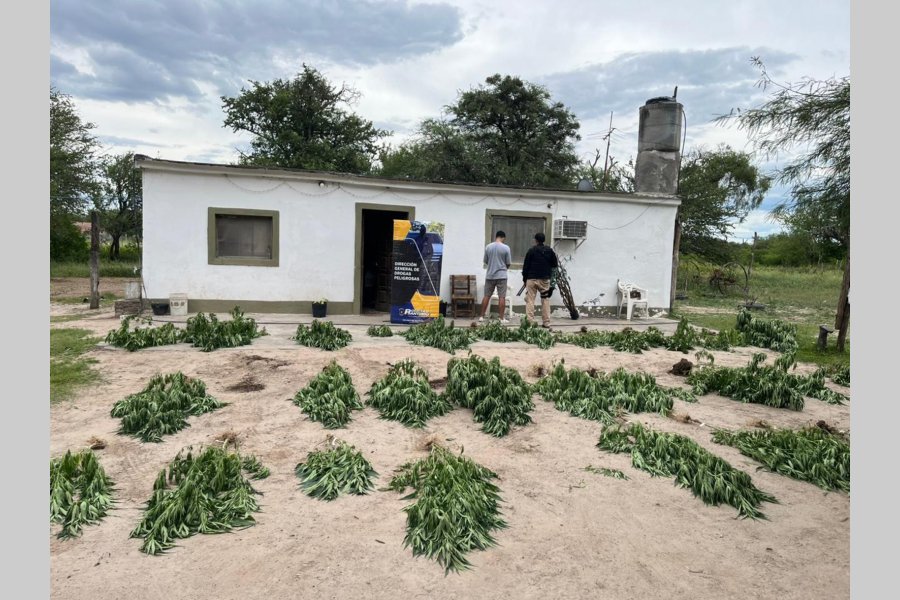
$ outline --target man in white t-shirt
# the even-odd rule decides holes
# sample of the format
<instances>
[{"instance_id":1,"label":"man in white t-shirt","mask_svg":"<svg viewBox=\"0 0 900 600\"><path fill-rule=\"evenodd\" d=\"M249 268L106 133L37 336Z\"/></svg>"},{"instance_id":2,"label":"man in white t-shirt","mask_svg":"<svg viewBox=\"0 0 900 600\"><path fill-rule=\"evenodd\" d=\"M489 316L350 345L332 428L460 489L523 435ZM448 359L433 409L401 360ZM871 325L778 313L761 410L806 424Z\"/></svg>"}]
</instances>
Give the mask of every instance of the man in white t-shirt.
<instances>
[{"instance_id":1,"label":"man in white t-shirt","mask_svg":"<svg viewBox=\"0 0 900 600\"><path fill-rule=\"evenodd\" d=\"M505 308L507 289L508 269L511 263L511 250L505 243L506 234L502 231L497 231L494 242L486 246L484 253L484 262L486 269L484 294L479 321L483 321L493 293L496 288L499 299L499 312L501 323L509 323L505 316Z\"/></svg>"}]
</instances>

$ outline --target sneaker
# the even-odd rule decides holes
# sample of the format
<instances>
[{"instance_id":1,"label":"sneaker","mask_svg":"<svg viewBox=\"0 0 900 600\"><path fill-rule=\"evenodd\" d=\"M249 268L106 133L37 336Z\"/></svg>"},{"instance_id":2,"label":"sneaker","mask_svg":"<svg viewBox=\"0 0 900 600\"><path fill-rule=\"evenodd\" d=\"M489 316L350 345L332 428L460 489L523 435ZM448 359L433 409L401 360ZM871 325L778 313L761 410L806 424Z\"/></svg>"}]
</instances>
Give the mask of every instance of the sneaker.
<instances>
[{"instance_id":1,"label":"sneaker","mask_svg":"<svg viewBox=\"0 0 900 600\"><path fill-rule=\"evenodd\" d=\"M508 324L511 322L507 319L500 319L500 323L506 325L504 324Z\"/></svg>"},{"instance_id":2,"label":"sneaker","mask_svg":"<svg viewBox=\"0 0 900 600\"><path fill-rule=\"evenodd\" d=\"M547 324L542 324L541 327L547 329L551 329L551 326Z\"/></svg>"},{"instance_id":3,"label":"sneaker","mask_svg":"<svg viewBox=\"0 0 900 600\"><path fill-rule=\"evenodd\" d=\"M483 317L479 317L478 321L481 322L485 321L484 320L484 317L482 316Z\"/></svg>"}]
</instances>

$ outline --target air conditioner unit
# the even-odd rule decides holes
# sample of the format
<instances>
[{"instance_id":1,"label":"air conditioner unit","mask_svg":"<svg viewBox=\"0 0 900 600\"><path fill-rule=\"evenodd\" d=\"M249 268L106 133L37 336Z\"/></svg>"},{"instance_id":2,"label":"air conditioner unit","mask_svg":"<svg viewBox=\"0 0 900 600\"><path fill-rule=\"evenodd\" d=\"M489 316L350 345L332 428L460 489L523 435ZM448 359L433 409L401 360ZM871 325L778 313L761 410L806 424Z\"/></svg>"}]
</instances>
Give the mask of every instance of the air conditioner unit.
<instances>
[{"instance_id":1,"label":"air conditioner unit","mask_svg":"<svg viewBox=\"0 0 900 600\"><path fill-rule=\"evenodd\" d=\"M587 221L580 221L565 219L556 219L554 222L553 235L554 239L573 239L577 240L586 238L588 224Z\"/></svg>"}]
</instances>

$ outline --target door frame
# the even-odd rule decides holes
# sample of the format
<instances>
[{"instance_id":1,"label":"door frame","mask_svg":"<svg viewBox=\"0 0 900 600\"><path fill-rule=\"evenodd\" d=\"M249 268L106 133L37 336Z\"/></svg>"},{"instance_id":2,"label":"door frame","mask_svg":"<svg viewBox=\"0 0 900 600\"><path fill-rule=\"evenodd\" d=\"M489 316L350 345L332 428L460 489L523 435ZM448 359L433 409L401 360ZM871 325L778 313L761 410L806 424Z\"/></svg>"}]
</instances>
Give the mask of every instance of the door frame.
<instances>
[{"instance_id":1,"label":"door frame","mask_svg":"<svg viewBox=\"0 0 900 600\"><path fill-rule=\"evenodd\" d=\"M415 220L415 206L367 203L355 203L356 226L354 271L353 314L362 314L361 308L362 302L363 240L363 210L369 210L388 212L406 212L408 220Z\"/></svg>"}]
</instances>

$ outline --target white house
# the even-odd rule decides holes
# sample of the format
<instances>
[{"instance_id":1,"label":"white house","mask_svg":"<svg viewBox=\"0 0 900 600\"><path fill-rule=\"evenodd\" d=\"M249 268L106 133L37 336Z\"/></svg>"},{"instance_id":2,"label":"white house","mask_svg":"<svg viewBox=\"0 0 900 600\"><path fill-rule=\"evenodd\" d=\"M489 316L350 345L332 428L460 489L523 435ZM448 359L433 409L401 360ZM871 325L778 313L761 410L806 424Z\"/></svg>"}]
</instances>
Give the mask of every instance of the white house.
<instances>
[{"instance_id":1,"label":"white house","mask_svg":"<svg viewBox=\"0 0 900 600\"><path fill-rule=\"evenodd\" d=\"M678 197L665 194L632 194L523 189L497 186L426 183L300 170L241 167L154 159L139 155L134 160L143 173L143 275L148 297L159 302L173 294L187 294L189 311L227 311L239 304L247 312L310 313L312 301L327 297L329 314L358 314L367 309L385 309L385 262L390 254L393 218L445 223L441 297L450 300L450 274L477 274L480 299L484 275L483 249L499 228L506 232L515 260L510 275L511 297L521 285L521 261L536 231L542 231L567 268L574 300L584 315L615 311L617 279L632 281L648 289L650 308L669 306L674 228ZM563 305L558 293L554 294L553 305ZM513 301L520 311L525 295ZM559 234L565 224L567 237Z\"/></svg>"},{"instance_id":2,"label":"white house","mask_svg":"<svg viewBox=\"0 0 900 600\"><path fill-rule=\"evenodd\" d=\"M450 275L476 275L480 293L484 283L483 249L498 230L506 231L514 262L509 272L511 295L521 286L521 262L536 232L542 231L567 269L574 301L583 315L615 312L618 279L647 288L650 309L665 309L669 306L676 213L680 202L675 194L680 166L683 108L673 97L658 97L641 106L634 194L421 182L277 168L255 168L162 160L136 155L135 162L143 173L143 278L148 297L159 302L175 294L187 294L189 312L225 312L238 305L247 312L311 313L312 302L326 297L330 314L357 314L371 310L389 311L393 228L394 218L444 223L440 296L450 302ZM554 295L553 304L563 306L558 293ZM521 311L523 298L512 302Z\"/></svg>"}]
</instances>

